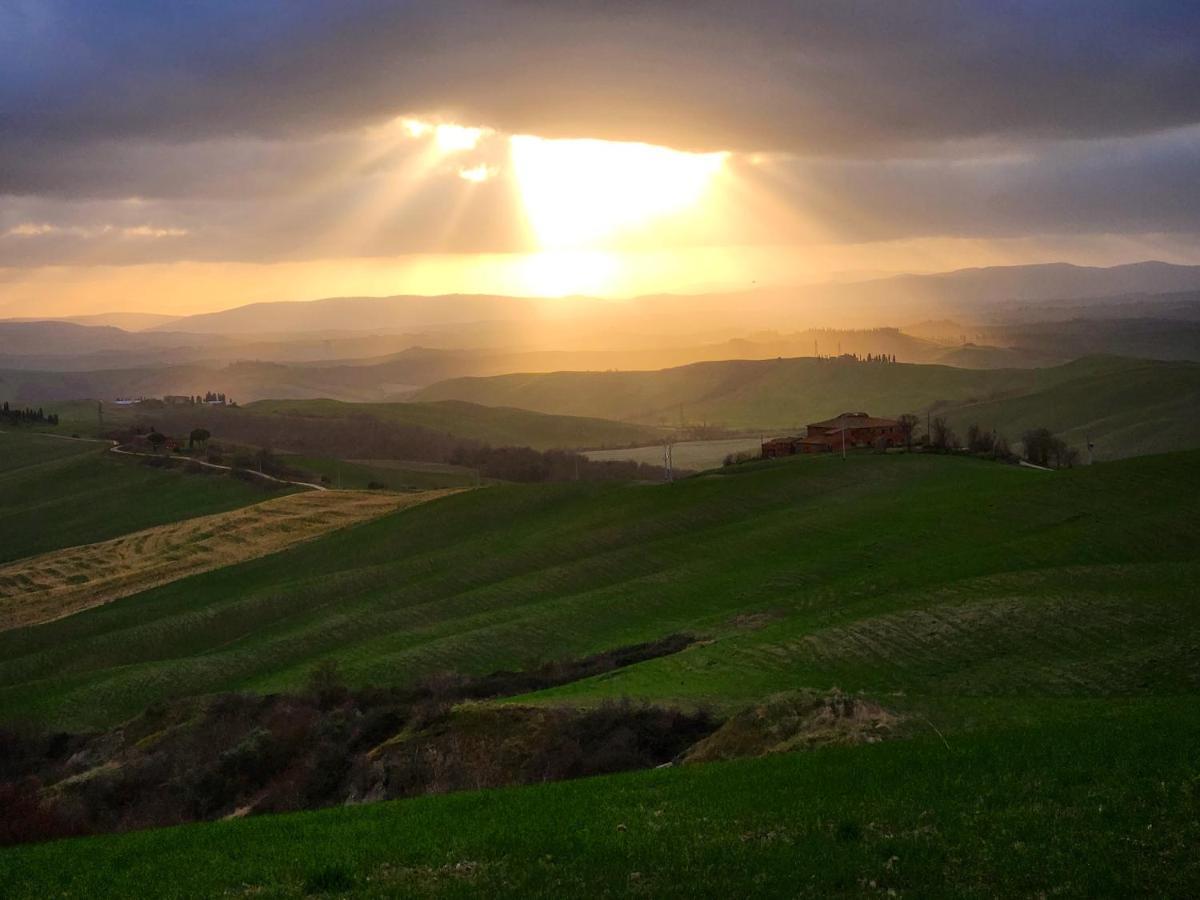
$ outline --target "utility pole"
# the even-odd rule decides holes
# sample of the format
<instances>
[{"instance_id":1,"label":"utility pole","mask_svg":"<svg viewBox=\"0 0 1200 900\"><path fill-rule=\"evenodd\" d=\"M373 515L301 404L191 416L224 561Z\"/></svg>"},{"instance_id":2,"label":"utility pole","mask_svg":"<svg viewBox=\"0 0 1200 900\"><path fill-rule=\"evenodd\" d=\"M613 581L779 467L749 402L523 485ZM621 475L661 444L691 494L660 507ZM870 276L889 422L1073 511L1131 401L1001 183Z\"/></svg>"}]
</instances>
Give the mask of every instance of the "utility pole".
<instances>
[{"instance_id":1,"label":"utility pole","mask_svg":"<svg viewBox=\"0 0 1200 900\"><path fill-rule=\"evenodd\" d=\"M103 417L103 405L102 401L97 401L97 407L98 423L99 429L102 433L104 424Z\"/></svg>"},{"instance_id":2,"label":"utility pole","mask_svg":"<svg viewBox=\"0 0 1200 900\"><path fill-rule=\"evenodd\" d=\"M845 427L841 428L842 434L842 457L844 461L846 458Z\"/></svg>"},{"instance_id":3,"label":"utility pole","mask_svg":"<svg viewBox=\"0 0 1200 900\"><path fill-rule=\"evenodd\" d=\"M665 479L668 483L673 482L672 453L672 445L668 443L664 445L664 469Z\"/></svg>"}]
</instances>

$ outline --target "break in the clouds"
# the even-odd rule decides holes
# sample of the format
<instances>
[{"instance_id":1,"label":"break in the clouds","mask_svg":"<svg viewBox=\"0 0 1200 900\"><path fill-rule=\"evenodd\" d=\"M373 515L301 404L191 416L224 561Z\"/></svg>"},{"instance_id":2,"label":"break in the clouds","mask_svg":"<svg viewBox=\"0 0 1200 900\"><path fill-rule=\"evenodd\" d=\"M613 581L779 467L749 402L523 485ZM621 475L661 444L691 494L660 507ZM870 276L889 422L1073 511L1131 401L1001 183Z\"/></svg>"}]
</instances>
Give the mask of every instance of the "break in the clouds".
<instances>
[{"instance_id":1,"label":"break in the clouds","mask_svg":"<svg viewBox=\"0 0 1200 900\"><path fill-rule=\"evenodd\" d=\"M428 252L513 252L535 248L513 186L508 134L638 141L700 152L725 151L738 187L714 222L665 230L658 240L684 244L876 240L945 235L1200 233L1200 8L1189 2L691 2L322 2L98 3L19 0L0 5L0 266L31 266L73 261L270 260ZM430 162L424 151L431 137L403 131L405 116L484 128L482 140Z\"/></svg>"}]
</instances>

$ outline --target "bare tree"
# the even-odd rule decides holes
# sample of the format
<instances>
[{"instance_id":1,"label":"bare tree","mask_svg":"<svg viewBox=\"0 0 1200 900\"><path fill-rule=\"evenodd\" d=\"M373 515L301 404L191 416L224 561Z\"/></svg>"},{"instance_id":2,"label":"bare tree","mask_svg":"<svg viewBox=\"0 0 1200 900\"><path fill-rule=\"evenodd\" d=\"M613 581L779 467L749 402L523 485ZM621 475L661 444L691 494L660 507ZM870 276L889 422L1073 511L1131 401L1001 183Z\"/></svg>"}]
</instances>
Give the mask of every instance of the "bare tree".
<instances>
[{"instance_id":1,"label":"bare tree","mask_svg":"<svg viewBox=\"0 0 1200 900\"><path fill-rule=\"evenodd\" d=\"M943 417L934 417L930 426L931 433L930 438L932 447L939 451L945 452L958 446L958 439Z\"/></svg>"},{"instance_id":2,"label":"bare tree","mask_svg":"<svg viewBox=\"0 0 1200 900\"><path fill-rule=\"evenodd\" d=\"M1037 428L1025 432L1021 437L1026 460L1036 465L1060 468L1069 468L1076 464L1079 454L1077 449L1068 445L1046 428Z\"/></svg>"}]
</instances>

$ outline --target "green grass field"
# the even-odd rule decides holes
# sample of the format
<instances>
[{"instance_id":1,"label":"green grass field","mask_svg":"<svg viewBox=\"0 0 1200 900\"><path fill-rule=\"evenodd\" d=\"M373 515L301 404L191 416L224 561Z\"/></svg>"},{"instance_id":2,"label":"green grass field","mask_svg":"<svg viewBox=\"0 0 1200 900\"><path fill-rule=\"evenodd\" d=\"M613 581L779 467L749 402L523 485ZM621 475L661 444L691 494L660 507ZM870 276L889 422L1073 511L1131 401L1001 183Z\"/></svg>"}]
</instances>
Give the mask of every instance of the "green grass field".
<instances>
[{"instance_id":1,"label":"green grass field","mask_svg":"<svg viewBox=\"0 0 1200 900\"><path fill-rule=\"evenodd\" d=\"M219 475L192 475L178 470L156 469L141 465L139 460L107 454L107 444L63 439L33 432L0 432L0 563L51 550L108 539L150 526L231 509L259 501L273 494L259 486Z\"/></svg>"},{"instance_id":2,"label":"green grass field","mask_svg":"<svg viewBox=\"0 0 1200 900\"><path fill-rule=\"evenodd\" d=\"M736 428L764 429L771 433L794 432L806 424L854 409L887 416L932 411L948 418L961 436L970 423L997 428L1015 443L1027 428L1049 427L1080 447L1089 435L1097 444L1097 459L1110 459L1200 446L1200 429L1192 412L1200 403L1200 363L1161 362L1109 357L1088 357L1065 365L1038 369L973 370L932 365L886 365L817 360L809 358L705 363L651 372L570 372L455 379L430 386L416 395L421 399L454 399L562 413L676 425L682 420Z\"/></svg>"},{"instance_id":3,"label":"green grass field","mask_svg":"<svg viewBox=\"0 0 1200 900\"><path fill-rule=\"evenodd\" d=\"M245 406L248 413L268 413L336 420L357 416L370 416L388 423L417 426L499 446L530 446L536 449L618 447L658 439L659 431L649 427L591 417L546 414L525 409L507 408L455 401L420 403L349 403L333 400L263 400Z\"/></svg>"},{"instance_id":4,"label":"green grass field","mask_svg":"<svg viewBox=\"0 0 1200 900\"><path fill-rule=\"evenodd\" d=\"M443 488L473 486L476 482L476 471L465 467L416 461L394 460L338 460L326 457L316 457L285 454L280 457L286 465L329 479L329 484L335 487L357 490L367 489L371 484L381 484L392 490L427 490Z\"/></svg>"},{"instance_id":5,"label":"green grass field","mask_svg":"<svg viewBox=\"0 0 1200 900\"><path fill-rule=\"evenodd\" d=\"M0 475L47 463L102 451L107 445L103 443L60 439L31 429L22 428L0 431Z\"/></svg>"},{"instance_id":6,"label":"green grass field","mask_svg":"<svg viewBox=\"0 0 1200 900\"><path fill-rule=\"evenodd\" d=\"M1200 877L1199 705L1191 697L1144 700L1038 700L1008 710L1009 725L965 729L942 740L930 731L909 740L503 790L477 792L32 845L0 851L0 881L11 898L393 896L479 897L647 896L652 897L900 896L921 897L1064 896L1193 896Z\"/></svg>"},{"instance_id":7,"label":"green grass field","mask_svg":"<svg viewBox=\"0 0 1200 900\"><path fill-rule=\"evenodd\" d=\"M1192 587L1200 573L1200 452L1183 452L1047 473L960 457L858 454L749 463L666 485L601 484L499 485L446 498L331 535L296 549L190 578L55 622L0 634L0 706L5 719L73 730L114 725L159 700L230 690L268 691L298 687L319 660L334 659L354 685L405 684L444 670L484 673L584 655L684 631L704 639L686 650L503 703L589 704L621 696L732 712L781 690L834 688L866 695L905 717L899 740L499 791L478 792L10 848L0 852L0 878L13 896L396 896L738 895L1063 896L1192 895L1200 881L1200 610Z\"/></svg>"},{"instance_id":8,"label":"green grass field","mask_svg":"<svg viewBox=\"0 0 1200 900\"><path fill-rule=\"evenodd\" d=\"M548 693L581 702L618 694L729 708L796 686L896 692L936 707L957 696L1142 694L1195 688L1200 680L1200 613L1187 586L1200 572L1196 549L1200 540L1200 454L1187 452L1049 474L957 457L869 455L756 463L663 486L596 484L497 486L452 497L338 533L292 551L188 579L47 625L0 635L0 705L11 718L26 717L59 727L110 725L160 699L232 689L271 690L299 685L316 661L334 657L354 683L404 683L447 668L479 673L596 652L685 630L713 638L711 643Z\"/></svg>"},{"instance_id":9,"label":"green grass field","mask_svg":"<svg viewBox=\"0 0 1200 900\"><path fill-rule=\"evenodd\" d=\"M1200 447L1200 422L1194 412L1200 408L1200 365L1193 363L1165 363L1148 361L1140 365L1099 372L1027 394L956 406L946 412L949 423L962 435L971 423L1006 434L1014 443L1025 430L1047 426L1073 446L1084 448L1089 439L1095 444L1094 459L1111 459L1169 451L1173 449Z\"/></svg>"}]
</instances>

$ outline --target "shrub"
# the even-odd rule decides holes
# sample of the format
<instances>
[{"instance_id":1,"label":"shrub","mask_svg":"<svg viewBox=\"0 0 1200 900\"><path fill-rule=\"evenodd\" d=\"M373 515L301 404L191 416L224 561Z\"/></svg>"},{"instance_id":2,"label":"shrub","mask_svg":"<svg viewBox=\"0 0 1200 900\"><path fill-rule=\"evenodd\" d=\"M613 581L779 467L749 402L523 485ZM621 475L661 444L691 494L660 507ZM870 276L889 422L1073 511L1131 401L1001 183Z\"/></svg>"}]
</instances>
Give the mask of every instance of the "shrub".
<instances>
[{"instance_id":1,"label":"shrub","mask_svg":"<svg viewBox=\"0 0 1200 900\"><path fill-rule=\"evenodd\" d=\"M345 701L348 696L348 691L341 676L337 661L332 659L326 659L319 662L311 671L308 678L308 691L322 709L328 709Z\"/></svg>"}]
</instances>

